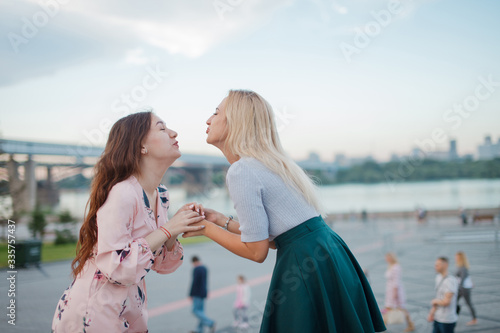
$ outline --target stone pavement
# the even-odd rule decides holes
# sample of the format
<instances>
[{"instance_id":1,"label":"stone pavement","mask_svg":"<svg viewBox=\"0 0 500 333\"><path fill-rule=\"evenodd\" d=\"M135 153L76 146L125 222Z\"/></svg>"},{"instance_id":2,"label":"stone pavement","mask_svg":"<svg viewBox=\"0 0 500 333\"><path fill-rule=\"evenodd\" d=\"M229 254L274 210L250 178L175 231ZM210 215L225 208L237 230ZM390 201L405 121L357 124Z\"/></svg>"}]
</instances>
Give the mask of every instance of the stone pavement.
<instances>
[{"instance_id":1,"label":"stone pavement","mask_svg":"<svg viewBox=\"0 0 500 333\"><path fill-rule=\"evenodd\" d=\"M434 295L434 261L438 256L445 255L451 259L450 271L454 273L454 254L459 250L465 251L471 263L471 274L474 284L472 299L479 321L476 326L468 327L464 324L471 319L469 310L462 298L462 310L455 332L500 332L500 245L495 240L495 233L499 232L498 225L485 222L477 225L461 226L458 218L439 218L420 225L412 219L404 219L369 221L365 223L356 221L340 221L333 224L334 230L342 236L356 256L361 266L367 271L372 288L380 306L383 306L386 264L384 260L384 252L395 251L403 269L403 279L407 296L407 307L417 327L416 332L432 332L431 323L426 322L430 301ZM149 332L188 332L196 327L196 321L190 312L190 303L187 297L191 279L191 255L198 255L209 269L209 288L212 296L206 303L206 314L217 321L217 332L258 332L269 281L275 258L275 252L271 251L267 261L260 265L238 257L210 242L185 246L185 262L175 273L163 276L152 272L147 276L148 307L150 315ZM0 288L1 304L4 314L0 316L0 332L49 332L56 304L63 291L70 282L70 261L44 264L41 271L35 268L19 269L16 278L16 326L7 324L8 287L7 270L1 270ZM235 297L234 288L237 274L244 274L252 285L252 303L249 310L251 327L245 331L232 329L232 305ZM388 332L403 332L405 324L388 326Z\"/></svg>"}]
</instances>

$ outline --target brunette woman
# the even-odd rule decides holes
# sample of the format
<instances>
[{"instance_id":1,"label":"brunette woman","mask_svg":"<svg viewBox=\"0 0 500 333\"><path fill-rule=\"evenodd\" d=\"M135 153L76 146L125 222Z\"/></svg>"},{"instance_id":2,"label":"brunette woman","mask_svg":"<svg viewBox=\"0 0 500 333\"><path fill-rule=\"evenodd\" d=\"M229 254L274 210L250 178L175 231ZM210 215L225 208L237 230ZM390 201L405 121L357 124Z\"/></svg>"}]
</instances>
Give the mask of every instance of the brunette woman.
<instances>
[{"instance_id":1,"label":"brunette woman","mask_svg":"<svg viewBox=\"0 0 500 333\"><path fill-rule=\"evenodd\" d=\"M104 151L96 165L87 212L80 232L76 258L72 264L73 281L63 294L56 308L52 326L52 332L147 332L147 297L144 277L152 269L161 274L171 274L182 264L183 250L176 237L181 233L198 230L203 227L190 225L203 219L192 205L186 205L168 222L169 197L167 189L159 182L170 165L181 156L176 138L178 133L166 127L165 122L152 112L139 112L120 119L113 125Z\"/></svg>"}]
</instances>

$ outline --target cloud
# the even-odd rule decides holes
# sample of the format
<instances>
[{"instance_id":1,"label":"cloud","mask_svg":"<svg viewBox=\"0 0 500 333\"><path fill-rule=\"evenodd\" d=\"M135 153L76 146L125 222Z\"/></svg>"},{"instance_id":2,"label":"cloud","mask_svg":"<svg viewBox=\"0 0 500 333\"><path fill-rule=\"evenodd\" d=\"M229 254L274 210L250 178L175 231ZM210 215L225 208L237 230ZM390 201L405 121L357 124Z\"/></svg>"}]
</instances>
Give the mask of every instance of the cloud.
<instances>
[{"instance_id":1,"label":"cloud","mask_svg":"<svg viewBox=\"0 0 500 333\"><path fill-rule=\"evenodd\" d=\"M253 1L218 0L214 1L199 0L185 1L178 0L158 2L153 0L140 2L106 1L89 0L85 1L59 0L4 0L0 5L0 18L6 29L1 33L4 37L0 43L1 71L0 85L7 85L33 77L52 74L58 70L84 62L108 59L114 59L131 64L140 64L150 57L147 51L170 55L179 55L194 58L202 56L213 47L236 38L242 34L258 29L270 19L275 11L289 4L292 0L277 0L272 2L263 0ZM225 4L222 10L215 5L219 3Z\"/></svg>"}]
</instances>

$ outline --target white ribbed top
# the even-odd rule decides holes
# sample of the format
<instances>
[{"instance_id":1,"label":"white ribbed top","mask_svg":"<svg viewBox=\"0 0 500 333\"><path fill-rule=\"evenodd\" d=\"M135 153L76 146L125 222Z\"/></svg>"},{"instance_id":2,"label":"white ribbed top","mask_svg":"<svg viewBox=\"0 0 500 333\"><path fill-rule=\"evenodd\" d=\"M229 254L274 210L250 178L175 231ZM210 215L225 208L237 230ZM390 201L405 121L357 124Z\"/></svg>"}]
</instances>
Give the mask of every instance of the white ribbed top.
<instances>
[{"instance_id":1,"label":"white ribbed top","mask_svg":"<svg viewBox=\"0 0 500 333\"><path fill-rule=\"evenodd\" d=\"M268 238L271 240L307 220L320 214L307 202L302 194L286 185L280 176L270 170L259 161L253 158L244 157L231 165L226 176L226 181L240 224L241 238L242 242L257 242Z\"/></svg>"}]
</instances>

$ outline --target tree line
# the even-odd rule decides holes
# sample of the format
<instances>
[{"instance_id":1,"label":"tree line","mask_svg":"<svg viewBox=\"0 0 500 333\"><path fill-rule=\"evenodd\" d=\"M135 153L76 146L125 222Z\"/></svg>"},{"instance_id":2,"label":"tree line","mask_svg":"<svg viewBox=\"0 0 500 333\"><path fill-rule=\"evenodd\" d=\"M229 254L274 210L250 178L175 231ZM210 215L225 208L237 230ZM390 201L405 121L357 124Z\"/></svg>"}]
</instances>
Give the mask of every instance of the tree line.
<instances>
[{"instance_id":1,"label":"tree line","mask_svg":"<svg viewBox=\"0 0 500 333\"><path fill-rule=\"evenodd\" d=\"M369 183L392 182L415 181L427 181L457 179L487 179L500 178L500 157L492 160L473 160L441 161L428 159L422 160L413 160L393 161L385 163L378 163L374 161L368 161L362 164L352 166L348 168L338 169L334 177L330 177L317 173L311 174L323 185L332 184L355 183Z\"/></svg>"}]
</instances>

